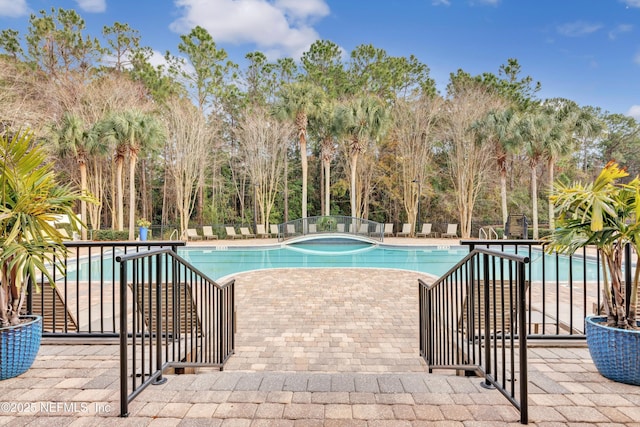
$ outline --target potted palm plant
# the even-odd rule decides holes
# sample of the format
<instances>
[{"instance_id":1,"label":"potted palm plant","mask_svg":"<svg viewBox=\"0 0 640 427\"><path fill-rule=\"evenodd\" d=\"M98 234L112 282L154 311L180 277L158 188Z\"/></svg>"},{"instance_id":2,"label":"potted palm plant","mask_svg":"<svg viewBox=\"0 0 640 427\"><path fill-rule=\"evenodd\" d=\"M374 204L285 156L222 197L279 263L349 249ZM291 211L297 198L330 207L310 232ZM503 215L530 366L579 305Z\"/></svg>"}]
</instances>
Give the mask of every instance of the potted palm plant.
<instances>
[{"instance_id":1,"label":"potted palm plant","mask_svg":"<svg viewBox=\"0 0 640 427\"><path fill-rule=\"evenodd\" d=\"M46 153L41 146L32 144L32 134L28 132L18 132L12 136L0 135L0 334L0 380L19 375L30 367L37 353L40 343L42 320L39 316L23 316L23 305L30 280L42 271L53 284L51 268L54 255L64 253L63 237L53 224L58 215L65 214L71 219L72 228L78 232L80 223L72 208L77 200L92 200L67 187L57 185L51 164L45 164Z\"/></svg>"},{"instance_id":2,"label":"potted palm plant","mask_svg":"<svg viewBox=\"0 0 640 427\"><path fill-rule=\"evenodd\" d=\"M151 222L144 218L140 218L142 219L138 219L137 224L139 228L139 237L141 241L146 241L148 236L148 230L151 225Z\"/></svg>"},{"instance_id":3,"label":"potted palm plant","mask_svg":"<svg viewBox=\"0 0 640 427\"><path fill-rule=\"evenodd\" d=\"M597 248L601 255L603 278L603 308L606 316L588 316L585 320L585 330L590 353L598 370L606 377L621 382L640 385L640 331L637 319L637 302L640 271L637 262L630 283L625 284L623 261L625 248L628 244L637 255L640 241L640 179L637 177L629 181L627 171L614 162L609 162L593 182L586 184L578 183L570 185L556 184L551 199L555 204L558 215L557 228L546 239L548 251L556 250L561 253L573 253L579 248L591 245Z\"/></svg>"}]
</instances>

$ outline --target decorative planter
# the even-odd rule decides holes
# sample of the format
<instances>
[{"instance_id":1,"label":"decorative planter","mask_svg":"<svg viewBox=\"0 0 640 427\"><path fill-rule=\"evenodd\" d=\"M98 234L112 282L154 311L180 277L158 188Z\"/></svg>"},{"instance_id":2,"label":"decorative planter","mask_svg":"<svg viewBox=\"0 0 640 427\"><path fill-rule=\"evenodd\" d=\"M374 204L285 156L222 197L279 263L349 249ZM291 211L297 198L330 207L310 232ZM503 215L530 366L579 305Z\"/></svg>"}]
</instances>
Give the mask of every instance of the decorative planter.
<instances>
[{"instance_id":1,"label":"decorative planter","mask_svg":"<svg viewBox=\"0 0 640 427\"><path fill-rule=\"evenodd\" d=\"M609 327L605 325L606 317L600 316L589 316L585 319L587 344L593 361L599 372L604 376L614 381L635 385L640 385L640 330L627 330Z\"/></svg>"},{"instance_id":2,"label":"decorative planter","mask_svg":"<svg viewBox=\"0 0 640 427\"><path fill-rule=\"evenodd\" d=\"M29 318L29 321L18 325L0 329L0 380L12 378L21 374L28 370L34 361L40 346L42 333L42 316L30 315L22 318Z\"/></svg>"},{"instance_id":3,"label":"decorative planter","mask_svg":"<svg viewBox=\"0 0 640 427\"><path fill-rule=\"evenodd\" d=\"M139 227L139 235L140 241L147 241L148 229L147 227Z\"/></svg>"}]
</instances>

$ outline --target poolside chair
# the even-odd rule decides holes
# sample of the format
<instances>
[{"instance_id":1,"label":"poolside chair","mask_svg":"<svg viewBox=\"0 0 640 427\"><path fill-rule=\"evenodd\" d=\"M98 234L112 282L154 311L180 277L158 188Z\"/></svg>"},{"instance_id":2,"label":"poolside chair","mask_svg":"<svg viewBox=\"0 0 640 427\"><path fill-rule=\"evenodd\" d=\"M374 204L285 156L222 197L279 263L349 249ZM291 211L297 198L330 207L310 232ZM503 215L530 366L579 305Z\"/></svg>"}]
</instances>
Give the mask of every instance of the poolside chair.
<instances>
[{"instance_id":1,"label":"poolside chair","mask_svg":"<svg viewBox=\"0 0 640 427\"><path fill-rule=\"evenodd\" d=\"M337 231L340 233L344 233L345 231L345 224L343 223L338 223L336 227Z\"/></svg>"},{"instance_id":2,"label":"poolside chair","mask_svg":"<svg viewBox=\"0 0 640 427\"><path fill-rule=\"evenodd\" d=\"M211 240L218 239L218 236L215 234L213 232L212 226L204 226L202 227L203 233L203 237L207 240Z\"/></svg>"},{"instance_id":3,"label":"poolside chair","mask_svg":"<svg viewBox=\"0 0 640 427\"><path fill-rule=\"evenodd\" d=\"M293 224L287 224L286 231L286 235L289 236L295 236L299 234L296 232L295 225Z\"/></svg>"},{"instance_id":4,"label":"poolside chair","mask_svg":"<svg viewBox=\"0 0 640 427\"><path fill-rule=\"evenodd\" d=\"M234 227L230 226L226 226L225 229L227 237L228 238L234 239L238 238L242 238L242 236L237 234L236 233Z\"/></svg>"},{"instance_id":5,"label":"poolside chair","mask_svg":"<svg viewBox=\"0 0 640 427\"><path fill-rule=\"evenodd\" d=\"M184 283L174 285L172 282L167 282L162 289L161 314L163 325L163 330L167 333L169 337L176 338L180 335L194 334L198 337L202 332L202 325L199 317L196 303L194 299L191 285ZM133 284L129 284L130 289L135 293L134 301L137 312L141 316L146 328L152 327L156 324L157 314L155 310L156 298L156 286L149 287L148 284L138 282L135 291ZM174 304L174 293L177 300Z\"/></svg>"},{"instance_id":6,"label":"poolside chair","mask_svg":"<svg viewBox=\"0 0 640 427\"><path fill-rule=\"evenodd\" d=\"M369 235L369 224L365 223L361 223L359 228L358 230L358 234L363 235Z\"/></svg>"},{"instance_id":7,"label":"poolside chair","mask_svg":"<svg viewBox=\"0 0 640 427\"><path fill-rule=\"evenodd\" d=\"M264 224L257 224L256 227L256 236L262 238L269 237L269 233L266 232Z\"/></svg>"},{"instance_id":8,"label":"poolside chair","mask_svg":"<svg viewBox=\"0 0 640 427\"><path fill-rule=\"evenodd\" d=\"M385 223L384 226L384 236L393 236L394 232L393 230L394 228L394 224L392 223Z\"/></svg>"},{"instance_id":9,"label":"poolside chair","mask_svg":"<svg viewBox=\"0 0 640 427\"><path fill-rule=\"evenodd\" d=\"M457 238L457 231L458 225L457 223L453 224L449 223L447 226L447 232L442 234L441 237L446 238Z\"/></svg>"},{"instance_id":10,"label":"poolside chair","mask_svg":"<svg viewBox=\"0 0 640 427\"><path fill-rule=\"evenodd\" d=\"M308 234L317 234L317 225L315 224L308 224Z\"/></svg>"},{"instance_id":11,"label":"poolside chair","mask_svg":"<svg viewBox=\"0 0 640 427\"><path fill-rule=\"evenodd\" d=\"M250 232L248 228L249 227L240 227L240 233L243 238L255 238L256 236L256 235Z\"/></svg>"},{"instance_id":12,"label":"poolside chair","mask_svg":"<svg viewBox=\"0 0 640 427\"><path fill-rule=\"evenodd\" d=\"M204 238L198 234L195 228L188 228L186 232L187 232L187 240L201 240Z\"/></svg>"},{"instance_id":13,"label":"poolside chair","mask_svg":"<svg viewBox=\"0 0 640 427\"><path fill-rule=\"evenodd\" d=\"M432 231L432 224L430 223L424 223L423 222L421 231L416 234L417 237L425 237L434 236L435 238L435 232Z\"/></svg>"},{"instance_id":14,"label":"poolside chair","mask_svg":"<svg viewBox=\"0 0 640 427\"><path fill-rule=\"evenodd\" d=\"M402 231L397 233L396 236L399 237L406 237L410 236L412 230L411 229L411 224L407 223L404 223L402 229Z\"/></svg>"},{"instance_id":15,"label":"poolside chair","mask_svg":"<svg viewBox=\"0 0 640 427\"><path fill-rule=\"evenodd\" d=\"M270 224L270 234L275 237L278 237L279 235L278 225L276 224Z\"/></svg>"},{"instance_id":16,"label":"poolside chair","mask_svg":"<svg viewBox=\"0 0 640 427\"><path fill-rule=\"evenodd\" d=\"M72 238L71 237L68 233L66 229L62 228L57 228L56 230L58 231L63 238L64 239L68 240Z\"/></svg>"},{"instance_id":17,"label":"poolside chair","mask_svg":"<svg viewBox=\"0 0 640 427\"><path fill-rule=\"evenodd\" d=\"M37 314L42 316L42 330L45 332L74 332L78 330L78 323L72 308L65 306L63 296L61 293L61 288L57 286L52 286L47 282L45 283L40 283L40 292L32 294L32 314Z\"/></svg>"}]
</instances>

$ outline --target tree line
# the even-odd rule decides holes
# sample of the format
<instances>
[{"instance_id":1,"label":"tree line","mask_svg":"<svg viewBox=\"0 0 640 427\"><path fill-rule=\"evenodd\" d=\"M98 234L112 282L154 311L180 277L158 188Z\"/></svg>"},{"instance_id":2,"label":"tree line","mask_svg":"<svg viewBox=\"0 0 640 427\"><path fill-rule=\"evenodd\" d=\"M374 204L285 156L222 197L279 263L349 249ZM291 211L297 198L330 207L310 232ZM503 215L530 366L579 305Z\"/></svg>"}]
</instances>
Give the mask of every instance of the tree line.
<instances>
[{"instance_id":1,"label":"tree line","mask_svg":"<svg viewBox=\"0 0 640 427\"><path fill-rule=\"evenodd\" d=\"M553 229L554 207L549 201L551 184L558 179L566 182L594 176L607 161L613 158L635 175L639 172L640 125L633 118L603 111L596 106L581 106L569 99L539 99L540 84L524 73L517 59L510 58L494 72L472 75L460 69L450 74L445 93L439 93L426 65L414 56L396 57L368 43L345 52L331 40L316 40L301 57L271 60L261 51L246 53L244 65L235 64L202 26L180 36L176 54L167 51L162 65L152 65L152 49L143 45L140 33L123 22L104 27L100 37L87 34L84 20L75 10L53 9L31 15L26 35L10 28L0 31L0 132L13 133L31 129L65 178L100 202L77 207L90 229L128 230L132 240L137 219L146 218L156 224L173 224L184 234L193 225L279 223L303 217L336 214L397 223L458 222L462 237L471 237L474 223L505 224L508 213L523 213L532 219L533 235L538 238L540 222Z\"/></svg>"}]
</instances>

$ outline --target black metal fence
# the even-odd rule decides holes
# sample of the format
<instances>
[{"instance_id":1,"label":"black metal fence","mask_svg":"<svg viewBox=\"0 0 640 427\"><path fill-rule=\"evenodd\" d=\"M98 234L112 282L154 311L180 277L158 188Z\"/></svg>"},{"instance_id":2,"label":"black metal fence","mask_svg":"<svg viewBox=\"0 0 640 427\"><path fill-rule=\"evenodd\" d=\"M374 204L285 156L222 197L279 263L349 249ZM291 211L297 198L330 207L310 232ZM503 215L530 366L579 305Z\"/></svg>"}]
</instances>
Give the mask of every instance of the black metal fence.
<instances>
[{"instance_id":1,"label":"black metal fence","mask_svg":"<svg viewBox=\"0 0 640 427\"><path fill-rule=\"evenodd\" d=\"M61 269L51 267L50 271L54 280L52 285L42 272L29 287L25 309L28 314L43 315L43 337L78 339L95 338L118 338L120 305L118 298L119 270L116 260L116 256L145 251L154 248L169 248L176 252L177 248L186 244L184 241L151 241L147 242L131 241L69 241L64 244L69 250L67 254L55 258L54 261Z\"/></svg>"},{"instance_id":2,"label":"black metal fence","mask_svg":"<svg viewBox=\"0 0 640 427\"><path fill-rule=\"evenodd\" d=\"M170 249L157 249L149 251L124 255L115 258L119 264L119 306L129 308L120 312L120 362L121 416L128 416L128 404L147 386L164 382L163 374L168 368L209 367L222 368L226 360L233 354L235 345L235 281L231 280L223 285L215 283Z\"/></svg>"},{"instance_id":3,"label":"black metal fence","mask_svg":"<svg viewBox=\"0 0 640 427\"><path fill-rule=\"evenodd\" d=\"M354 236L364 237L378 241L383 241L384 235L384 224L360 218L333 215L331 216L320 216L303 218L294 220L277 225L277 236L279 241L301 236L331 234L346 234Z\"/></svg>"},{"instance_id":4,"label":"black metal fence","mask_svg":"<svg viewBox=\"0 0 640 427\"><path fill-rule=\"evenodd\" d=\"M419 279L419 292L420 352L427 364L430 372L434 369L449 369L475 373L484 376L483 386L497 388L521 413L521 423L526 424L528 419L527 360L527 334L520 331L526 331L526 291L525 266L529 261L528 257L485 249L474 249L444 276L430 285Z\"/></svg>"},{"instance_id":5,"label":"black metal fence","mask_svg":"<svg viewBox=\"0 0 640 427\"><path fill-rule=\"evenodd\" d=\"M543 244L535 240L462 240L461 244L468 246L470 251L476 248L489 248L510 253L523 255L531 260L524 271L529 284L526 295L527 335L532 339L545 338L543 339L583 340L585 336L584 317L594 314L601 314L603 305L602 288L604 280L601 256L595 248L583 248L571 256L554 253L547 253ZM634 262L634 255L629 245L625 251L624 266L625 282L630 285Z\"/></svg>"}]
</instances>

